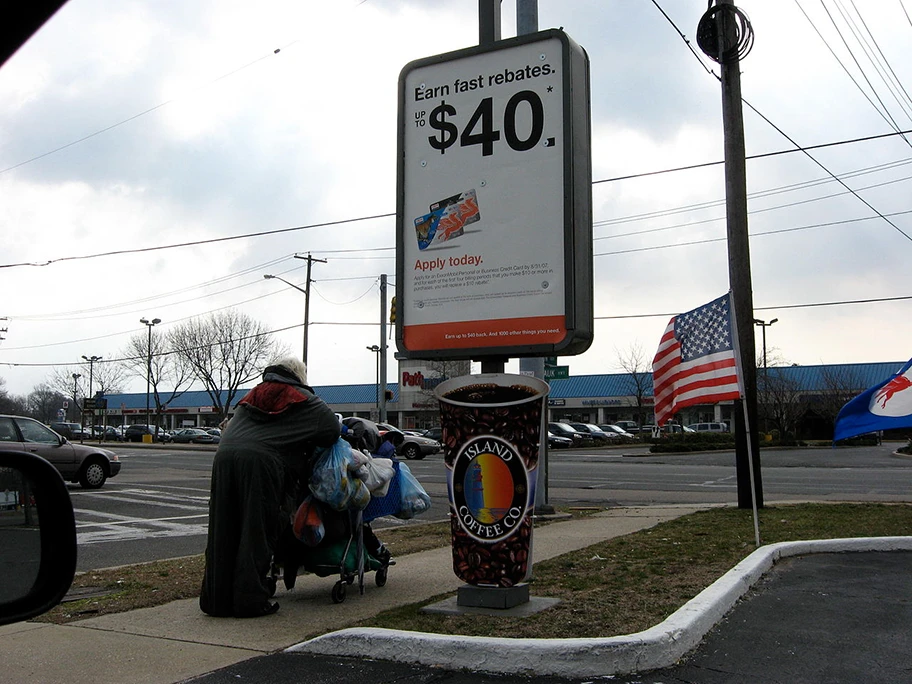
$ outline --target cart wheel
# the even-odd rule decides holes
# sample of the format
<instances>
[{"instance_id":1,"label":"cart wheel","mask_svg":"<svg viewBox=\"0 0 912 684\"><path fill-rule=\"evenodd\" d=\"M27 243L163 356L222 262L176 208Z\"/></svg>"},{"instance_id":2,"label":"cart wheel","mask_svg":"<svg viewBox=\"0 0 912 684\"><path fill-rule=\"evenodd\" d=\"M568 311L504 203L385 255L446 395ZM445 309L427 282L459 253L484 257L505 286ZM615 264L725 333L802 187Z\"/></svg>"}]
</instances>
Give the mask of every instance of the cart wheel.
<instances>
[{"instance_id":1,"label":"cart wheel","mask_svg":"<svg viewBox=\"0 0 912 684\"><path fill-rule=\"evenodd\" d=\"M270 598L274 596L276 592L277 586L277 577L273 575L267 578L267 585L269 590L269 594Z\"/></svg>"},{"instance_id":2,"label":"cart wheel","mask_svg":"<svg viewBox=\"0 0 912 684\"><path fill-rule=\"evenodd\" d=\"M345 583L341 579L334 584L332 591L332 599L335 604L341 603L345 600L346 592L346 587Z\"/></svg>"},{"instance_id":3,"label":"cart wheel","mask_svg":"<svg viewBox=\"0 0 912 684\"><path fill-rule=\"evenodd\" d=\"M382 587L387 583L388 567L383 567L379 568L376 572L375 578L376 586Z\"/></svg>"}]
</instances>

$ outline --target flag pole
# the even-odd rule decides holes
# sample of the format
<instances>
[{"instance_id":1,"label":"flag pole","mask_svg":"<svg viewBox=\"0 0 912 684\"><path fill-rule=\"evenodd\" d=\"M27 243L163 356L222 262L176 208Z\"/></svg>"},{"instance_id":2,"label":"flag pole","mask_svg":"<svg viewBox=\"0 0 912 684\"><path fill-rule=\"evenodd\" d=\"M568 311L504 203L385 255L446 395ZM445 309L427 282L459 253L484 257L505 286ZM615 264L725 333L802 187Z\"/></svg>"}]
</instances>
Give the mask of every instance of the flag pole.
<instances>
[{"instance_id":1,"label":"flag pole","mask_svg":"<svg viewBox=\"0 0 912 684\"><path fill-rule=\"evenodd\" d=\"M752 510L755 535L755 542L758 549L761 544L759 528L757 504L755 486L752 447L750 439L748 439L749 477L750 481ZM749 432L751 428L748 416L747 402L742 401L745 423L745 429Z\"/></svg>"},{"instance_id":2,"label":"flag pole","mask_svg":"<svg viewBox=\"0 0 912 684\"><path fill-rule=\"evenodd\" d=\"M757 501L751 433L753 427L750 422L747 401L743 400L745 394L744 387L742 365L742 355L739 340L736 314L731 289L729 295L729 307L732 323L732 338L735 351L735 358L739 388L742 396L742 405L744 416L744 422L747 439L747 447L748 465L752 512L755 537L755 543L758 548L761 544L759 525Z\"/></svg>"}]
</instances>

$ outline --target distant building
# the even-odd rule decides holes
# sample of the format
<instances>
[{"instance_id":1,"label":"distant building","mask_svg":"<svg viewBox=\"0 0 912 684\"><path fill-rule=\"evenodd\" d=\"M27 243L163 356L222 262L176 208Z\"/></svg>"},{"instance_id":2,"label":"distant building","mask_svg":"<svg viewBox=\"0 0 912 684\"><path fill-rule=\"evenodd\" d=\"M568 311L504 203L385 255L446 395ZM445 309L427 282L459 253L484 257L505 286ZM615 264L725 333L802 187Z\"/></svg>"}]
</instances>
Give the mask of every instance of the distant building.
<instances>
[{"instance_id":1,"label":"distant building","mask_svg":"<svg viewBox=\"0 0 912 684\"><path fill-rule=\"evenodd\" d=\"M776 367L757 371L758 403L789 402L796 417L797 432L803 437L825 437L832 428L831 417L834 403L838 406L862 391L886 379L904 364L899 362ZM551 391L548 399L549 419L601 424L624 420L645 424L654 423L651 373L639 373L639 386L643 388L638 406L636 383L628 372L598 375L585 375L550 381ZM386 385L393 398L387 405L389 422L405 429L433 427L440 422L433 388L446 378L467 374L468 362L441 364L414 361L400 363L397 380ZM375 383L364 384L319 386L314 389L337 413L377 419L378 389ZM160 425L167 429L189 426L216 426L221 420L205 391L189 391L175 400L163 411ZM104 421L109 425L145 423L146 393L108 394ZM733 403L689 407L676 417L680 423L723 422L733 424ZM153 402L151 423L155 423ZM238 395L239 401L246 393L242 390Z\"/></svg>"}]
</instances>

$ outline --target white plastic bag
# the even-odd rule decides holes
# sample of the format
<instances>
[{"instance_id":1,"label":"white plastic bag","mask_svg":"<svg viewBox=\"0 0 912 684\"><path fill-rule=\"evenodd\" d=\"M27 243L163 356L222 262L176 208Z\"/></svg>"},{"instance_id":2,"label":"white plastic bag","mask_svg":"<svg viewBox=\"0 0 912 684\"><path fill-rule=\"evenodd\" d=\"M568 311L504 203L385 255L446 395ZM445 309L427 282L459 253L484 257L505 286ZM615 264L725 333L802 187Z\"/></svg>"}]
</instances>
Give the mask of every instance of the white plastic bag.
<instances>
[{"instance_id":1,"label":"white plastic bag","mask_svg":"<svg viewBox=\"0 0 912 684\"><path fill-rule=\"evenodd\" d=\"M381 498L387 494L389 485L395 474L392 459L376 458L371 458L356 471L356 475L364 482L373 497Z\"/></svg>"}]
</instances>

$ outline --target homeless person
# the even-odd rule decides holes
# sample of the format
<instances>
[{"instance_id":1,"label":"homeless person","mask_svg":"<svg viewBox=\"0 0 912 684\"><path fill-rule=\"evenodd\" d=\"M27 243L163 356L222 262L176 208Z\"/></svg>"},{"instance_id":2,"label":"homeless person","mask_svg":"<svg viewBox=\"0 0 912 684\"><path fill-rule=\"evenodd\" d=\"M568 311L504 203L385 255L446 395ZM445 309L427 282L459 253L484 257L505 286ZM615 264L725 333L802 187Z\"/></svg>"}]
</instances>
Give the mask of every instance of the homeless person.
<instances>
[{"instance_id":1,"label":"homeless person","mask_svg":"<svg viewBox=\"0 0 912 684\"><path fill-rule=\"evenodd\" d=\"M299 359L285 358L266 367L262 381L242 399L221 437L212 468L208 535L200 607L203 612L216 617L253 617L272 614L278 610L278 603L270 602L271 591L267 580L273 555L283 525L288 524L288 512L282 510L286 497L294 495L295 482L307 482L312 466L311 457L315 446L331 446L340 436L340 424L334 413L306 384L306 367Z\"/></svg>"}]
</instances>

